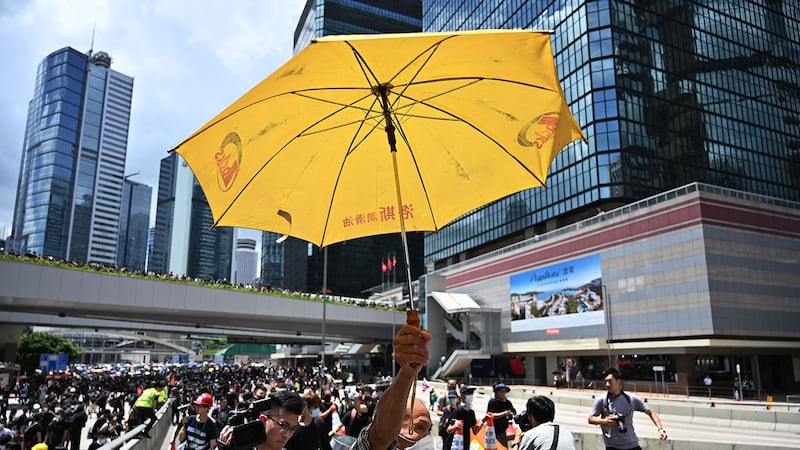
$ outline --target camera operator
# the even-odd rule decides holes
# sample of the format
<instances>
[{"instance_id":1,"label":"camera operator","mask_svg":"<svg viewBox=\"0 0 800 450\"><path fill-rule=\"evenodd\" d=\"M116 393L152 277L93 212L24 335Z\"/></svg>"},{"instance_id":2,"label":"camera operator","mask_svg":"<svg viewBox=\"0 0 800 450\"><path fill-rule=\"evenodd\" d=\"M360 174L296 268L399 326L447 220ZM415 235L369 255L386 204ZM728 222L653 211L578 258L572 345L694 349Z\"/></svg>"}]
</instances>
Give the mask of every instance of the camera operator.
<instances>
[{"instance_id":1,"label":"camera operator","mask_svg":"<svg viewBox=\"0 0 800 450\"><path fill-rule=\"evenodd\" d=\"M633 411L642 411L649 416L658 429L660 439L665 441L668 437L657 414L652 410L639 397L622 391L622 381L619 371L614 368L606 369L604 382L607 390L607 396L597 398L593 406L592 414L588 419L588 423L601 426L605 443L607 450L641 450L633 425Z\"/></svg>"},{"instance_id":2,"label":"camera operator","mask_svg":"<svg viewBox=\"0 0 800 450\"><path fill-rule=\"evenodd\" d=\"M555 406L552 400L544 396L532 396L527 402L525 411L515 418L523 433L519 450L575 450L575 444L574 437L570 431L558 425L553 423L555 412Z\"/></svg>"},{"instance_id":3,"label":"camera operator","mask_svg":"<svg viewBox=\"0 0 800 450\"><path fill-rule=\"evenodd\" d=\"M506 431L509 421L517 412L510 400L506 397L510 389L505 383L497 383L493 389L495 396L489 400L486 411L494 414L494 425L496 432L496 438L503 446L508 447Z\"/></svg>"},{"instance_id":4,"label":"camera operator","mask_svg":"<svg viewBox=\"0 0 800 450\"><path fill-rule=\"evenodd\" d=\"M256 411L256 417L250 417L251 421L246 424L259 423L263 426L265 435L261 435L261 443L250 446L240 446L232 441L235 436L234 429L239 429L230 423L223 428L218 440L218 448L235 450L241 448L254 448L258 450L282 450L297 429L299 422L299 418L305 406L302 399L297 393L288 391L279 391L262 400L267 401L268 407L263 411ZM237 417L241 415L237 411L230 417ZM253 436L242 437L247 440ZM251 430L247 429L248 435ZM258 400L252 403L256 404Z\"/></svg>"}]
</instances>

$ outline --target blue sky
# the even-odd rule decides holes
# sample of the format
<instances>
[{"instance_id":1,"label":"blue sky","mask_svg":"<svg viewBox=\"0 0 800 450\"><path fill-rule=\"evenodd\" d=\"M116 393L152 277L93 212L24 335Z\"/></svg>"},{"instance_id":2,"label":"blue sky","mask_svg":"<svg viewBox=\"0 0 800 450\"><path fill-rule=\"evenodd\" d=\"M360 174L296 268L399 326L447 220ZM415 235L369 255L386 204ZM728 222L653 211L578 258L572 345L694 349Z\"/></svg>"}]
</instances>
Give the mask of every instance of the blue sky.
<instances>
[{"instance_id":1,"label":"blue sky","mask_svg":"<svg viewBox=\"0 0 800 450\"><path fill-rule=\"evenodd\" d=\"M169 148L186 137L281 65L292 56L293 37L305 0L235 0L221 1L199 0L0 0L0 92L0 236L10 234L28 102L32 98L37 65L51 52L69 46L84 52L90 49L94 27L94 51L106 51L113 58L112 69L134 77L133 107L129 134L126 173L140 173L131 179L150 185L157 191L158 164Z\"/></svg>"}]
</instances>

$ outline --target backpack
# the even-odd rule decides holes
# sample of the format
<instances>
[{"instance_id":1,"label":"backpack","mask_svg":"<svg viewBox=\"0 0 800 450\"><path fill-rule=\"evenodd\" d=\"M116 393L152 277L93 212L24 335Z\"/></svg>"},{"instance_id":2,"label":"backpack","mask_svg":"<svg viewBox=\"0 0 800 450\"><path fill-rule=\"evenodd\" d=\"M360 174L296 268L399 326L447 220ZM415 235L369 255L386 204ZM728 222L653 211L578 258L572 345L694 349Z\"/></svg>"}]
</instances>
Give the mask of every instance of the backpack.
<instances>
[{"instance_id":1,"label":"backpack","mask_svg":"<svg viewBox=\"0 0 800 450\"><path fill-rule=\"evenodd\" d=\"M450 412L448 407L448 410L445 410L440 418L439 422L438 431L439 436L443 438L443 439L448 435L447 431L448 423L450 420Z\"/></svg>"}]
</instances>

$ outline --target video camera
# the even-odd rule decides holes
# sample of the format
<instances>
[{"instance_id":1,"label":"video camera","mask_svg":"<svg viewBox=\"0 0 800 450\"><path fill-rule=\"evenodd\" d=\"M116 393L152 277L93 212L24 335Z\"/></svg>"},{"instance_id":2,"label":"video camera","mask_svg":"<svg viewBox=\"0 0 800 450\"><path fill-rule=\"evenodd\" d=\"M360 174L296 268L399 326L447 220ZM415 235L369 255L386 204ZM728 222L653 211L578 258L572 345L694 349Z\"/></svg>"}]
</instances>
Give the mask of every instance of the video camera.
<instances>
[{"instance_id":1,"label":"video camera","mask_svg":"<svg viewBox=\"0 0 800 450\"><path fill-rule=\"evenodd\" d=\"M526 432L534 427L531 425L528 415L527 410L525 410L514 417L514 421L520 428L521 432Z\"/></svg>"},{"instance_id":2,"label":"video camera","mask_svg":"<svg viewBox=\"0 0 800 450\"><path fill-rule=\"evenodd\" d=\"M253 402L240 409L233 411L229 416L227 424L233 428L231 438L227 445L230 450L238 450L251 449L266 442L267 437L265 426L259 419L260 415L266 411L271 410L272 399L268 397Z\"/></svg>"},{"instance_id":3,"label":"video camera","mask_svg":"<svg viewBox=\"0 0 800 450\"><path fill-rule=\"evenodd\" d=\"M617 428L620 433L626 433L628 430L624 422L625 418L625 415L616 413L618 414L612 414L608 416L608 417L616 422Z\"/></svg>"}]
</instances>

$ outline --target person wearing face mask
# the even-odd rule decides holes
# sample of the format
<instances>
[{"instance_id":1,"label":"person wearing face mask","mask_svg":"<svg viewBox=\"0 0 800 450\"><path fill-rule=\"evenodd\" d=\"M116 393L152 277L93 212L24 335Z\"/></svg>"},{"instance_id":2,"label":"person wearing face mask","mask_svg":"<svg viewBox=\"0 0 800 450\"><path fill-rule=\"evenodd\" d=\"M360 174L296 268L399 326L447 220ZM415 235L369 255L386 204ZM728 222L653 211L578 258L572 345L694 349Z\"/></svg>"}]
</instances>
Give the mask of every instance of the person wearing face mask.
<instances>
[{"instance_id":1,"label":"person wearing face mask","mask_svg":"<svg viewBox=\"0 0 800 450\"><path fill-rule=\"evenodd\" d=\"M400 367L390 386L383 394L377 406L373 421L361 431L351 450L389 450L400 449L431 450L435 449L430 433L431 423L428 411L419 399L409 408L408 400L411 387L421 367L427 365L430 360L430 354L427 347L431 337L430 333L414 325L405 324L398 331L394 340L395 360ZM417 311L409 311L409 321L418 323L419 317Z\"/></svg>"},{"instance_id":2,"label":"person wearing face mask","mask_svg":"<svg viewBox=\"0 0 800 450\"><path fill-rule=\"evenodd\" d=\"M330 434L333 429L333 412L338 410L337 409L333 400L333 393L331 389L325 389L322 394L320 409L321 409L320 417L324 422L326 426L326 433ZM325 414L326 410L329 414Z\"/></svg>"},{"instance_id":3,"label":"person wearing face mask","mask_svg":"<svg viewBox=\"0 0 800 450\"><path fill-rule=\"evenodd\" d=\"M408 403L400 433L398 436L398 448L403 448L407 450L436 450L435 442L431 434L432 422L430 414L428 409L421 400L415 399L414 404ZM413 431L409 432L409 422L412 424L410 428Z\"/></svg>"},{"instance_id":4,"label":"person wearing face mask","mask_svg":"<svg viewBox=\"0 0 800 450\"><path fill-rule=\"evenodd\" d=\"M472 434L477 434L484 425L483 421L477 421L473 406L474 392L477 388L473 386L466 386L461 389L461 404L454 412L453 417L456 421L454 426L461 429L463 434L465 443L470 442Z\"/></svg>"},{"instance_id":5,"label":"person wearing face mask","mask_svg":"<svg viewBox=\"0 0 800 450\"><path fill-rule=\"evenodd\" d=\"M111 441L108 430L103 430L98 433L98 435L88 448L88 450L95 450L103 446Z\"/></svg>"},{"instance_id":6,"label":"person wearing face mask","mask_svg":"<svg viewBox=\"0 0 800 450\"><path fill-rule=\"evenodd\" d=\"M439 425L439 434L442 439L442 444L443 450L450 450L452 443L455 431L458 428L454 416L455 412L459 405L459 401L458 396L455 390L447 391L447 398L446 396L447 406L441 413Z\"/></svg>"},{"instance_id":7,"label":"person wearing face mask","mask_svg":"<svg viewBox=\"0 0 800 450\"><path fill-rule=\"evenodd\" d=\"M329 450L331 449L325 422L320 416L320 411L321 399L315 392L309 391L302 396L305 406L297 429L289 440L285 446L285 450Z\"/></svg>"}]
</instances>

